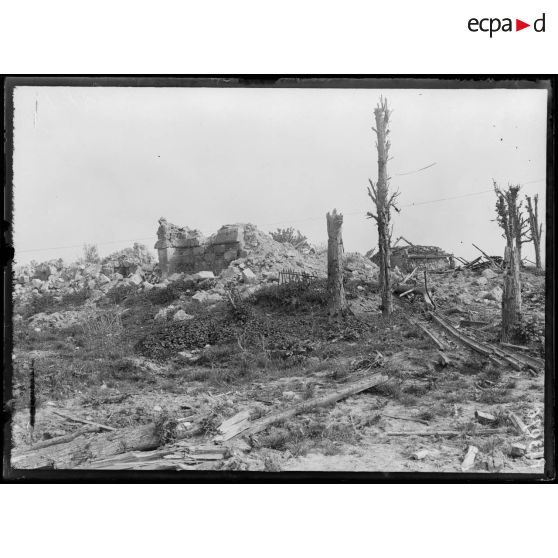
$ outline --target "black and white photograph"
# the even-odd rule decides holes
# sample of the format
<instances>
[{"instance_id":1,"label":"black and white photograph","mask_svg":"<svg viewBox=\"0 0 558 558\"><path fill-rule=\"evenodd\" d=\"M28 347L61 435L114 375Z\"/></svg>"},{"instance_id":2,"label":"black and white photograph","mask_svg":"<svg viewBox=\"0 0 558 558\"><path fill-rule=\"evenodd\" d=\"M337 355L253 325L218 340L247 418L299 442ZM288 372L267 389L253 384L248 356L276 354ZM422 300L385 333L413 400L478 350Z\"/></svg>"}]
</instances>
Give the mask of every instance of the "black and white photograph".
<instances>
[{"instance_id":1,"label":"black and white photograph","mask_svg":"<svg viewBox=\"0 0 558 558\"><path fill-rule=\"evenodd\" d=\"M323 474L451 474L458 477L546 474L548 451L549 314L547 256L550 82L543 80L286 78L276 80L137 78L12 79L8 89L12 242L10 322L11 368L4 377L4 407L8 415L5 457L12 475L71 474L163 472L166 478L212 474L214 478Z\"/></svg>"}]
</instances>

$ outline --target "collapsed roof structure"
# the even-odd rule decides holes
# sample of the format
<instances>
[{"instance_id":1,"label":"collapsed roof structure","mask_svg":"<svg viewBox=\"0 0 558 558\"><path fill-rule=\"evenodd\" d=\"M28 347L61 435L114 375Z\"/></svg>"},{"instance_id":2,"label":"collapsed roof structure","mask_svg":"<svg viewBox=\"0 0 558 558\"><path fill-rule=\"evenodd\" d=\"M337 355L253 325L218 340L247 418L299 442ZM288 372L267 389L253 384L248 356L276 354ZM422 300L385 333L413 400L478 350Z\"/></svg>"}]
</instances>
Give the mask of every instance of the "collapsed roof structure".
<instances>
[{"instance_id":1,"label":"collapsed roof structure","mask_svg":"<svg viewBox=\"0 0 558 558\"><path fill-rule=\"evenodd\" d=\"M391 255L390 262L392 268L398 267L403 272L408 273L418 266L431 270L442 270L454 267L454 256L435 246L414 245L402 237L399 237L395 243L391 248ZM379 254L377 253L370 258L374 263L379 264ZM397 246L398 240L403 240L409 245L405 246Z\"/></svg>"}]
</instances>

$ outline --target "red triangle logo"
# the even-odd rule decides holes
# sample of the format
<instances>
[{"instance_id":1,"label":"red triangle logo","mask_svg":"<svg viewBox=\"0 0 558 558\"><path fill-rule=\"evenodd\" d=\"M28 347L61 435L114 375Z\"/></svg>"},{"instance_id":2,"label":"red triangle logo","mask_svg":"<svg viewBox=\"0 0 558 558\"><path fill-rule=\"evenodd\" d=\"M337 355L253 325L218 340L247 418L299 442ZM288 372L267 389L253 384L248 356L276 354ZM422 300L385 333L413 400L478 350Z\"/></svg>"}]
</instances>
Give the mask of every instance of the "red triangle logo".
<instances>
[{"instance_id":1,"label":"red triangle logo","mask_svg":"<svg viewBox=\"0 0 558 558\"><path fill-rule=\"evenodd\" d=\"M530 27L530 24L523 22L522 20L516 19L516 31L519 31L528 27Z\"/></svg>"}]
</instances>

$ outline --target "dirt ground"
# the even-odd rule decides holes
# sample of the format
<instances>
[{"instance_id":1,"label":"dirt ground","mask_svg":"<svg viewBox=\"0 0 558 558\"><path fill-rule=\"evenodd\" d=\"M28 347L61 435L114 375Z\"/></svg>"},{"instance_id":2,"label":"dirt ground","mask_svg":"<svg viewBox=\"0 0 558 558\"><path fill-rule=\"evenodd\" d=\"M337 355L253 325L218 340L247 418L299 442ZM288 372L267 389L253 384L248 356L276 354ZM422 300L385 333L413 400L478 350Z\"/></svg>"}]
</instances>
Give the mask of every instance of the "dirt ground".
<instances>
[{"instance_id":1,"label":"dirt ground","mask_svg":"<svg viewBox=\"0 0 558 558\"><path fill-rule=\"evenodd\" d=\"M471 472L543 472L542 445L544 394L544 374L499 365L457 342L428 318L422 298L397 297L394 315L386 322L379 311L379 296L372 285L357 280L346 287L353 315L340 323L329 324L321 289L286 292L267 287L250 299L206 305L191 303L190 294L175 292L167 298L137 295L119 300L107 298L93 307L86 301L66 309L87 314L87 321L63 327L39 327L26 316L14 323L13 452L20 453L36 443L72 433L84 425L60 416L58 412L123 430L161 420L174 421L192 443L211 444L223 421L246 409L253 420L340 389L380 371L390 380L366 391L273 425L239 444L229 443L226 458L196 463L196 469L275 471L312 471L459 472L470 445L479 449ZM430 275L430 285L437 313L481 341L498 342L500 302L490 299L490 291L501 284L501 275L479 283L480 273L460 272ZM528 271L523 272L525 331L520 332L524 354L544 359L544 277ZM193 318L182 322L154 320L154 316L175 297ZM29 372L32 360L35 372L37 411L32 439L29 424ZM425 325L447 346L445 364L433 341L409 317ZM508 418L511 411L529 427L528 434L521 434ZM88 327L100 316L118 316L118 320L101 321L102 328ZM492 414L495 420L481 425L475 411ZM524 443L526 454L515 456L513 443ZM86 461L74 464L79 468L95 467ZM478 322L471 326L459 325L463 319Z\"/></svg>"}]
</instances>

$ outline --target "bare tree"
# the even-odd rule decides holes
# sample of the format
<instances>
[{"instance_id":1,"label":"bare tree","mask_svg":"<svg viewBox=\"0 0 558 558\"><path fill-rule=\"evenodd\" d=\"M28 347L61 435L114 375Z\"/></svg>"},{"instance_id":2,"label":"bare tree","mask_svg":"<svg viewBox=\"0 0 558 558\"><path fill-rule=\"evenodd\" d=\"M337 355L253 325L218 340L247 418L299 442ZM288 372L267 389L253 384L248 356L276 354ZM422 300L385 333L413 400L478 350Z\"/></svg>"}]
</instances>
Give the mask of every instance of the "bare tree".
<instances>
[{"instance_id":1,"label":"bare tree","mask_svg":"<svg viewBox=\"0 0 558 558\"><path fill-rule=\"evenodd\" d=\"M504 191L500 190L494 181L495 192L497 197L496 210L498 223L503 230L506 243L504 262L502 308L502 321L501 340L507 342L512 340L515 329L521 321L521 293L520 270L517 240L517 223L518 207L517 200L520 187L511 185Z\"/></svg>"},{"instance_id":2,"label":"bare tree","mask_svg":"<svg viewBox=\"0 0 558 558\"><path fill-rule=\"evenodd\" d=\"M329 314L330 318L339 318L345 313L347 306L343 282L343 249L342 232L343 216L334 209L332 213L327 213L328 253L328 279L327 286L328 294Z\"/></svg>"},{"instance_id":3,"label":"bare tree","mask_svg":"<svg viewBox=\"0 0 558 558\"><path fill-rule=\"evenodd\" d=\"M376 208L376 213L368 212L367 216L376 219L378 231L379 262L380 270L379 279L382 302L382 311L384 316L388 316L392 313L393 305L391 291L390 268L390 255L391 233L390 227L391 213L391 207L399 211L395 204L395 200L398 195L398 191L390 195L389 190L387 171L387 164L389 157L390 142L387 138L390 132L388 127L390 115L387 99L380 97L380 101L374 111L376 127L371 128L376 132L377 138L376 146L378 153L378 179L376 184L369 178L368 194Z\"/></svg>"},{"instance_id":4,"label":"bare tree","mask_svg":"<svg viewBox=\"0 0 558 558\"><path fill-rule=\"evenodd\" d=\"M522 266L522 244L531 242L529 219L524 214L522 207L522 202L518 202L516 209L516 213L513 220L514 230L514 235L515 235L518 254L519 265Z\"/></svg>"},{"instance_id":5,"label":"bare tree","mask_svg":"<svg viewBox=\"0 0 558 558\"><path fill-rule=\"evenodd\" d=\"M539 271L542 269L541 256L540 252L542 235L542 224L539 223L538 208L538 194L534 196L534 210L531 197L526 196L528 215L528 219L531 236L531 240L533 241L535 252L535 259L536 267Z\"/></svg>"}]
</instances>

